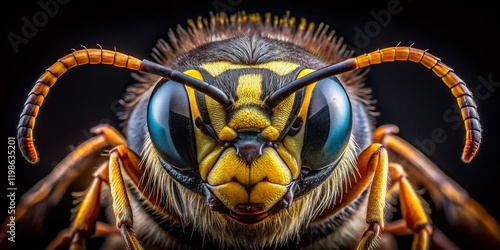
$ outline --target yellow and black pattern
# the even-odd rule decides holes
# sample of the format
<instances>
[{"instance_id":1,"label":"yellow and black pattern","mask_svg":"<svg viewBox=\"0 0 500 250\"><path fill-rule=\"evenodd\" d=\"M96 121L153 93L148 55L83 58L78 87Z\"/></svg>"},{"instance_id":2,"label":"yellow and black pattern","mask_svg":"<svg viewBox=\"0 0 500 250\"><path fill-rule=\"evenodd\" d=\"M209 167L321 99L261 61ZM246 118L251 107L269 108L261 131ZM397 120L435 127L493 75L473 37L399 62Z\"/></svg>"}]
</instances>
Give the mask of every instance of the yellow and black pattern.
<instances>
[{"instance_id":1,"label":"yellow and black pattern","mask_svg":"<svg viewBox=\"0 0 500 250\"><path fill-rule=\"evenodd\" d=\"M441 196L453 209L457 198L468 198L466 194L440 173L430 160L395 135L398 127L384 126L374 130L369 90L363 87L363 75L358 69L381 63L411 61L429 68L449 87L461 107L466 131L463 160L468 163L479 149L482 131L472 94L453 70L427 51L408 47L390 47L352 58L339 39L322 24L318 26L290 17L240 13L230 16L221 13L189 22L188 29L179 28L169 34L169 43L160 40L153 54L157 63L110 50L84 48L61 58L40 77L28 97L18 125L19 148L29 162L38 162L32 132L38 112L49 90L62 75L75 66L90 64L105 64L145 73L135 76L142 84L129 88L126 98L127 111L121 116L125 121L124 136L107 124L92 128L96 135L74 150L38 187L43 187L22 197L18 217L40 202L57 200L65 185L81 173L106 148L112 147L94 171L92 182L75 211L71 227L57 237L49 248L82 248L92 236L120 234L127 249L329 249L372 249L384 235L414 234L413 249L427 249L431 241L443 240L431 237L434 231L427 206L411 183L406 170L414 170L423 176L416 176L431 192L431 196ZM500 227L470 198L468 204L456 203L458 213L474 223L493 222L483 226L474 226L500 241ZM387 202L394 195L399 195L403 222L387 221ZM99 210L104 200L110 201L110 225L98 221ZM109 196L101 199L102 186L108 186ZM436 186L447 186L447 191L436 191ZM428 172L437 175L428 179Z\"/></svg>"},{"instance_id":2,"label":"yellow and black pattern","mask_svg":"<svg viewBox=\"0 0 500 250\"><path fill-rule=\"evenodd\" d=\"M289 122L289 118L295 115L292 111L296 110L301 104L302 98L302 92L299 92L283 102L271 113L262 107L263 102L266 96L280 87L295 79L302 68L297 64L286 62L272 62L260 65L246 65L230 64L227 62L218 62L202 65L200 70L205 81L226 86L235 92L228 93L235 101L234 110L228 113L220 108L220 104L201 94L197 95L198 99L197 102L203 110L202 114L208 114L208 117L202 117L211 123L216 133L223 136L221 140L231 141L230 139L224 136L225 125L234 130L241 130L252 128L263 130L271 126L268 139L273 141L278 139L278 136L282 133Z\"/></svg>"},{"instance_id":3,"label":"yellow and black pattern","mask_svg":"<svg viewBox=\"0 0 500 250\"><path fill-rule=\"evenodd\" d=\"M338 161L336 170L330 174L331 178L321 185L321 181L304 181L318 186L314 190L310 184L301 195L307 193L305 197L297 199L294 195L298 188L296 182L308 173L302 166L302 150L305 131L305 123L295 132L290 131L299 116L302 122L306 122L314 84L293 93L271 110L264 108L263 104L267 96L296 79L304 76L326 65L345 59L349 54L338 40L321 25L316 29L315 25L286 16L273 18L266 15L263 20L259 15L240 13L238 18L217 14L207 22L200 19L190 24L189 33L179 27L177 39L158 43L162 63L195 78L209 83L220 89L235 101L232 110L226 110L215 100L191 88L186 87L196 138L196 154L200 181L206 183L206 189L202 193L204 197L188 191L171 178L160 165L150 140L146 139L144 147L137 150L149 153L144 155L145 162L158 178L149 186L151 190L170 190L162 199L172 205L170 209L188 223L191 237L209 237L204 241L206 246L221 244L228 247L248 247L256 231L264 239L255 249L261 249L278 242L289 242L290 246L296 245L296 236L314 216L328 205L325 201L335 199L349 180L349 173L353 171L356 152L366 144L357 145L355 137L363 142L368 140L356 134L371 126L369 119L353 117L362 127L353 127L353 136L349 137L345 155ZM351 71L338 76L348 93L354 93L353 104L353 113L369 110L369 98L362 84L363 74ZM244 160L234 147L225 146L226 142L234 143L235 139L246 133L254 133L271 145L262 148L262 154L253 161ZM341 228L361 227L363 216L357 216L349 223L328 229L333 232ZM339 245L344 245L352 237L334 233L329 237L339 239ZM345 209L354 211L363 207L365 197L360 197L360 201ZM177 237L179 246L192 245L192 241ZM130 93L129 97L140 96L140 88ZM276 229L276 223L287 225L287 230ZM239 224L253 224L252 228L241 229ZM234 228L238 228L240 236L231 237ZM332 171L327 169L320 175L324 178ZM322 227L314 227L313 231L323 231ZM163 217L161 221L171 221L170 217ZM322 47L324 51L317 51L313 47ZM204 221L191 220L203 216ZM191 200L191 206L182 202ZM149 77L143 76L146 84ZM176 43L181 39L187 43ZM211 209L206 208L208 200ZM291 34L285 37L282 33ZM339 219L345 215L339 214Z\"/></svg>"},{"instance_id":4,"label":"yellow and black pattern","mask_svg":"<svg viewBox=\"0 0 500 250\"><path fill-rule=\"evenodd\" d=\"M314 85L291 95L271 111L262 106L267 96L281 86L313 71L306 69L297 64L283 61L272 61L267 63L253 65L235 64L228 62L214 62L201 65L198 70L187 70L186 74L207 82L228 86L235 92L228 93L235 101L233 110L225 111L217 101L187 87L194 124L201 119L204 124L208 124L213 134L203 133L203 129L196 127L199 169L201 179L208 184L210 191L234 214L245 214L257 218L248 219L238 218L242 221L259 221L269 216L272 207L276 205L290 189L294 188L292 182L298 178L301 170L301 152L303 133L281 141L291 124L298 116L305 122L310 96ZM249 158L242 155L243 148L222 146L219 142L232 143L241 137L241 133L259 136L268 144L275 147L258 146L257 150L262 151Z\"/></svg>"}]
</instances>

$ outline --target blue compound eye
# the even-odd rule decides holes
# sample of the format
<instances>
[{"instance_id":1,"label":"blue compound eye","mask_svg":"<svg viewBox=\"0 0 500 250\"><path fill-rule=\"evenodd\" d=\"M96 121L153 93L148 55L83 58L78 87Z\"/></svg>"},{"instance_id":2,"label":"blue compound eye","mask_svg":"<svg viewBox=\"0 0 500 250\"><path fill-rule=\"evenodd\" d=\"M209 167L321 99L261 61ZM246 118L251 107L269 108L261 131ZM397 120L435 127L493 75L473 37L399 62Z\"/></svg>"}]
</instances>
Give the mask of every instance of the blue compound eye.
<instances>
[{"instance_id":1,"label":"blue compound eye","mask_svg":"<svg viewBox=\"0 0 500 250\"><path fill-rule=\"evenodd\" d=\"M194 132L194 126L192 121L188 95L185 86L175 81L168 81L161 84L160 82L151 95L147 112L147 124L151 140L157 152L164 161L173 167L180 170L191 170L197 168L196 153L196 140Z\"/></svg>"},{"instance_id":2,"label":"blue compound eye","mask_svg":"<svg viewBox=\"0 0 500 250\"><path fill-rule=\"evenodd\" d=\"M352 126L351 109L351 105L347 93L337 78L332 77L318 81L314 89L311 97L307 119L305 123L305 134L302 155L303 165L313 170L318 170L338 163L350 139Z\"/></svg>"}]
</instances>

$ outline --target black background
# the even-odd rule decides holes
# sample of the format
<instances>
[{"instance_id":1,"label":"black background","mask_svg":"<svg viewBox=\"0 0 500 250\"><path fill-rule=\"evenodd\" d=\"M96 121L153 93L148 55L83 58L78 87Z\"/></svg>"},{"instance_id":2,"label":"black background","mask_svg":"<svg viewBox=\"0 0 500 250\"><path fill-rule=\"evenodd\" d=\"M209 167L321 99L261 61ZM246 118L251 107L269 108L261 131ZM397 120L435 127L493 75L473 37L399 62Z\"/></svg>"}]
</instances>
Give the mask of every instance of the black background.
<instances>
[{"instance_id":1,"label":"black background","mask_svg":"<svg viewBox=\"0 0 500 250\"><path fill-rule=\"evenodd\" d=\"M315 1L292 2L278 1L259 2L247 0L193 2L189 0L173 3L149 1L137 1L133 3L108 4L95 1L70 0L51 15L24 44L20 44L16 53L7 38L10 31L22 36L23 16L30 20L43 9L35 2L10 2L10 8L4 8L3 57L4 72L2 76L4 92L5 117L2 121L6 137L15 136L19 116L27 94L43 71L58 59L81 46L95 47L99 44L108 49L114 49L141 58L151 59L151 49L159 38L167 38L167 31L179 24L185 26L186 20L204 16L223 8L216 3L227 3L225 12L234 13L238 11L270 13L281 16L289 9L292 16L305 17L308 21L327 24L357 52L362 53L399 44L424 49L439 57L463 79L472 91L478 89L482 78L500 82L498 38L500 27L497 8L491 3L468 2L464 3L440 4L417 1L375 1L361 4L356 1L323 3ZM434 130L442 130L447 138L442 142L435 142L436 149L428 156L446 173L464 188L494 216L500 220L498 188L500 177L498 142L500 138L498 115L499 85L490 89L480 88L481 94L489 94L477 102L484 131L481 148L476 158L469 164L461 163L460 156L464 140L463 126L456 127L454 122L442 117L456 106L456 102L444 84L423 66L407 62L372 66L366 82L372 90L378 112L377 125L392 123L400 126L400 136L411 142L431 139ZM17 202L22 193L44 176L76 145L88 138L90 128L103 121L117 126L116 103L128 85L134 83L127 70L100 65L76 67L62 77L51 91L40 112L34 135L41 158L39 165L29 165L17 153L16 170ZM22 232L16 232L19 246L29 242L42 246L69 223L69 210L72 206L71 201L66 201L48 216L49 226L39 237L23 237ZM398 3L402 11L392 15L386 25L373 32L364 45L356 41L356 27L363 30L377 20L372 13L388 10L388 3ZM466 250L474 245L459 232L451 231L456 241ZM82 191L90 176L82 176L72 191ZM7 178L2 178L0 186L7 187ZM443 215L436 212L434 220L440 221ZM8 212L6 204L1 210L2 216Z\"/></svg>"}]
</instances>

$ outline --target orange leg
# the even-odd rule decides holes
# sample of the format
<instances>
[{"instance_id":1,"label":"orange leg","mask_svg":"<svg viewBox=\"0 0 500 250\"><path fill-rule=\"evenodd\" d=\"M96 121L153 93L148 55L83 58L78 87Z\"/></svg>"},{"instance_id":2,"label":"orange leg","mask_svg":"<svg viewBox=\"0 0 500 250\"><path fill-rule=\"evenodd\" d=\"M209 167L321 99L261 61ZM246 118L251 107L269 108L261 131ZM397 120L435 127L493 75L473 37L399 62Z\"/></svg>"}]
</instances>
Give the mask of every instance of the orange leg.
<instances>
[{"instance_id":1,"label":"orange leg","mask_svg":"<svg viewBox=\"0 0 500 250\"><path fill-rule=\"evenodd\" d=\"M46 249L55 250L64 249L68 249L72 241L72 235L69 228L65 230L61 231L58 235L51 243ZM101 222L96 222L95 231L93 237L99 237L119 234L119 232L115 227L105 223ZM79 245L73 244L70 249L85 249L85 245Z\"/></svg>"},{"instance_id":2,"label":"orange leg","mask_svg":"<svg viewBox=\"0 0 500 250\"><path fill-rule=\"evenodd\" d=\"M49 175L40 181L32 188L21 197L20 202L16 209L16 220L20 223L25 220L35 224L35 227L42 227L42 218L46 217L43 213L48 208L58 203L65 193L69 185L83 172L93 166L105 149L119 145L125 144L125 139L113 128L106 124L95 126L91 132L98 134L83 143L68 155L64 160L59 163ZM29 218L25 218L29 210L34 211L34 215Z\"/></svg>"},{"instance_id":3,"label":"orange leg","mask_svg":"<svg viewBox=\"0 0 500 250\"><path fill-rule=\"evenodd\" d=\"M135 153L125 146L119 146L110 151L109 170L109 184L110 182L113 209L116 220L116 226L121 232L123 238L128 249L143 249L132 229L133 227L133 215L129 200L125 183L122 173L123 168L129 175L129 172L135 172L139 169L140 159ZM141 177L136 175L135 177Z\"/></svg>"},{"instance_id":4,"label":"orange leg","mask_svg":"<svg viewBox=\"0 0 500 250\"><path fill-rule=\"evenodd\" d=\"M75 178L99 156L106 147L115 146L110 152L109 160L104 162L93 174L94 178L77 209L70 229L63 230L49 246L49 249L57 249L66 248L70 245L70 249L85 249L85 243L87 238L91 237L121 233L129 249L142 249L132 230L133 218L125 184L121 171L126 171L130 181L145 195L146 199L158 209L165 212L161 203L157 201L156 196L148 193L140 181L145 172L139 168L140 158L135 153L125 146L126 141L120 133L108 125L98 125L92 132L99 134L85 142L69 155L40 185L40 190L36 190L25 197L21 207L27 210L30 206L60 199L69 184ZM114 211L116 218L117 226L113 227L97 221L100 205L100 197L102 182L110 185ZM58 183L64 183L64 185L55 185Z\"/></svg>"},{"instance_id":5,"label":"orange leg","mask_svg":"<svg viewBox=\"0 0 500 250\"><path fill-rule=\"evenodd\" d=\"M132 230L133 224L133 216L122 171L126 171L131 180L140 190L144 191L144 186L141 185L139 181L144 172L139 169L140 158L132 151L124 145L116 147L110 151L109 160L99 167L94 174L94 178L77 210L73 223L69 231L63 231L51 244L52 249L60 248L69 243L71 249L85 249L86 239L94 236L121 233L126 245L130 249L143 249ZM113 208L116 220L116 226L113 230L108 225L96 222L99 211L101 186L102 182L109 183L112 200Z\"/></svg>"},{"instance_id":6,"label":"orange leg","mask_svg":"<svg viewBox=\"0 0 500 250\"><path fill-rule=\"evenodd\" d=\"M373 246L375 240L384 228L384 213L386 201L388 166L388 161L387 152L383 146L378 143L374 143L359 154L357 163L358 171L360 176L353 182L351 182L349 188L345 189L343 194L337 201L334 209L328 210L323 216L327 216L335 213L352 202L358 197L370 186L368 201L366 220L369 226L367 230L362 237L358 245L358 249L367 249Z\"/></svg>"},{"instance_id":7,"label":"orange leg","mask_svg":"<svg viewBox=\"0 0 500 250\"><path fill-rule=\"evenodd\" d=\"M49 202L53 202L57 203L65 192L68 185L84 170L100 155L105 148L118 145L125 144L125 139L117 130L106 124L95 126L91 131L98 135L85 142L76 149L40 184L40 190L31 193L24 197L23 211L36 204ZM85 243L85 239L96 234L96 223L100 205L100 197L101 183L108 181L107 172L107 162L104 162L93 175L94 179L88 189L84 198L77 208L78 212L75 216L70 230L65 230L50 244L49 249L59 248L69 244L71 239L72 248L79 249L84 248ZM100 226L100 233L104 232L103 226Z\"/></svg>"},{"instance_id":8,"label":"orange leg","mask_svg":"<svg viewBox=\"0 0 500 250\"><path fill-rule=\"evenodd\" d=\"M100 235L106 235L120 233L128 249L143 249L133 231L133 215L127 192L127 188L121 171L125 171L129 180L152 206L165 214L170 214L172 218L177 221L178 217L172 215L159 200L156 194L150 194L143 184L147 179L144 170L139 167L141 160L137 154L124 145L118 145L109 152L109 160L103 163L94 173L94 178L77 210L74 220L70 229L62 232L51 244L52 249L64 247L64 245L70 244L72 249L84 249L87 238ZM100 201L100 196L102 183L109 183L112 200L112 204L117 226L111 229L109 225L97 222L97 217L99 213ZM100 127L98 131L115 142L119 142L119 138L115 132L104 127Z\"/></svg>"},{"instance_id":9,"label":"orange leg","mask_svg":"<svg viewBox=\"0 0 500 250\"><path fill-rule=\"evenodd\" d=\"M357 187L362 187L366 185L362 183L371 181L371 185L368 198L366 222L370 225L362 237L358 245L358 249L368 249L371 247L384 229L384 213L386 201L388 164L388 158L386 150L381 144L375 143L366 148L358 157L358 168L361 173L365 173L363 178ZM365 189L355 188L348 192L349 196L356 195L356 197Z\"/></svg>"},{"instance_id":10,"label":"orange leg","mask_svg":"<svg viewBox=\"0 0 500 250\"><path fill-rule=\"evenodd\" d=\"M81 203L79 204L78 211L73 222L70 230L71 240L71 249L84 249L85 247L86 239L96 234L96 226L100 205L100 200L101 184L108 181L108 165L106 161L94 174L94 179L89 187L85 196Z\"/></svg>"},{"instance_id":11,"label":"orange leg","mask_svg":"<svg viewBox=\"0 0 500 250\"><path fill-rule=\"evenodd\" d=\"M22 196L16 210L16 224L20 225L24 225L28 228L33 228L34 231L43 230L45 214L47 210L59 203L66 192L69 185L85 171L104 161L101 155L103 151L112 147L126 143L124 137L112 127L106 124L96 126L90 131L97 134L80 145L59 163L50 174L40 181ZM3 245L3 237L8 234L0 233L0 245ZM6 228L2 228L2 232L6 232Z\"/></svg>"},{"instance_id":12,"label":"orange leg","mask_svg":"<svg viewBox=\"0 0 500 250\"><path fill-rule=\"evenodd\" d=\"M414 235L414 239L412 249L417 250L429 248L429 238L432 233L431 223L428 216L429 208L428 210L427 204L415 191L415 190L408 180L402 166L398 164L391 163L389 166L389 172L394 185L398 184L399 188L399 194L402 213L403 220L406 222L406 226Z\"/></svg>"},{"instance_id":13,"label":"orange leg","mask_svg":"<svg viewBox=\"0 0 500 250\"><path fill-rule=\"evenodd\" d=\"M401 138L395 135L399 130L397 126L391 125L385 125L376 129L373 137L375 142L380 143L390 151L405 160L405 170L411 174L412 178L418 184L423 185L430 195L437 208L446 213L450 224L457 225L454 227L463 229L472 237L488 246L494 246L493 248L500 246L500 225L482 206L469 196L466 191L444 173L420 151ZM432 241L434 245L442 246L445 248L450 245L448 240L440 235L433 235Z\"/></svg>"}]
</instances>

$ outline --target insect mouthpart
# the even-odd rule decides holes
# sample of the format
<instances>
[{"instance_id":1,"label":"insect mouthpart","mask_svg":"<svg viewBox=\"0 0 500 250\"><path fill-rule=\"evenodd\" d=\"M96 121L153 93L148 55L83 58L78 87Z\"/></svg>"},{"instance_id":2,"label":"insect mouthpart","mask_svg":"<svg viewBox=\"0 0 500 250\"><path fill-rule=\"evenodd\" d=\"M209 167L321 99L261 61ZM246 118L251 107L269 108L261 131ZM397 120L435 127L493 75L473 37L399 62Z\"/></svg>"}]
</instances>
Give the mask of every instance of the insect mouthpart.
<instances>
[{"instance_id":1,"label":"insect mouthpart","mask_svg":"<svg viewBox=\"0 0 500 250\"><path fill-rule=\"evenodd\" d=\"M285 195L269 210L265 212L265 205L262 203L245 203L237 204L234 211L228 208L211 192L209 187L205 185L205 193L207 202L209 206L213 211L217 211L226 215L238 222L242 224L248 225L257 224L274 215L280 211L289 207L295 197L295 193L298 189L297 182L294 181L287 186L287 191Z\"/></svg>"}]
</instances>

